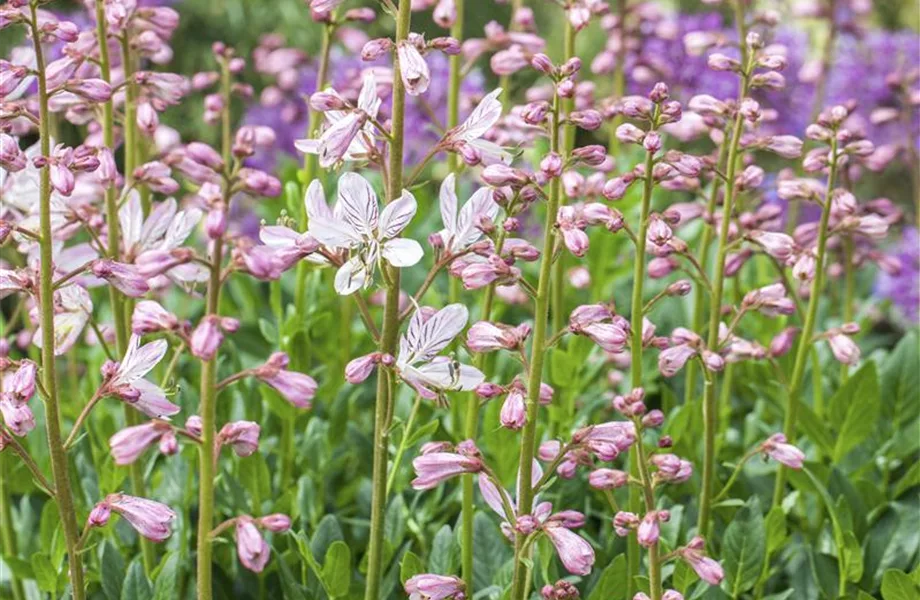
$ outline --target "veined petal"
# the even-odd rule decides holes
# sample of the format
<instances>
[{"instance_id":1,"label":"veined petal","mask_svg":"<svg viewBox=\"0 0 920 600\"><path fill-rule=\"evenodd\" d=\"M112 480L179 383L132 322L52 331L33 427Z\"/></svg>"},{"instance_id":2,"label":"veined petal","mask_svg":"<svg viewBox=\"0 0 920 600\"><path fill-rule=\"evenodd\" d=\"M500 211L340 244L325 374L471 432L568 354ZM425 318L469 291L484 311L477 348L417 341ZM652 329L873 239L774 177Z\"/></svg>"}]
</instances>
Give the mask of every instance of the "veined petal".
<instances>
[{"instance_id":1,"label":"veined petal","mask_svg":"<svg viewBox=\"0 0 920 600\"><path fill-rule=\"evenodd\" d=\"M506 151L500 146L493 142L482 139L476 139L467 143L477 149L482 157L485 164L491 164L500 162L509 166L512 161L512 155Z\"/></svg>"},{"instance_id":2,"label":"veined petal","mask_svg":"<svg viewBox=\"0 0 920 600\"><path fill-rule=\"evenodd\" d=\"M378 200L371 184L363 177L354 173L345 173L338 181L338 206L342 211L342 219L359 234L370 238L374 237L374 232L378 225Z\"/></svg>"},{"instance_id":3,"label":"veined petal","mask_svg":"<svg viewBox=\"0 0 920 600\"><path fill-rule=\"evenodd\" d=\"M372 71L368 71L364 76L361 90L358 98L357 107L363 111L371 118L376 118L381 102L377 94L376 79Z\"/></svg>"},{"instance_id":4,"label":"veined petal","mask_svg":"<svg viewBox=\"0 0 920 600\"><path fill-rule=\"evenodd\" d=\"M157 205L143 224L138 241L143 249L152 248L154 243L164 237L174 219L177 209L176 201L172 198L168 198L167 200Z\"/></svg>"},{"instance_id":5,"label":"veined petal","mask_svg":"<svg viewBox=\"0 0 920 600\"><path fill-rule=\"evenodd\" d=\"M164 340L157 340L141 346L140 341L140 336L132 335L129 340L127 350L119 368L117 378L118 383L132 384L145 375L159 363L168 350L168 342Z\"/></svg>"},{"instance_id":6,"label":"veined petal","mask_svg":"<svg viewBox=\"0 0 920 600\"><path fill-rule=\"evenodd\" d=\"M442 222L449 237L455 237L457 229L457 209L458 201L456 193L455 175L451 172L441 184L439 192L439 205Z\"/></svg>"},{"instance_id":7,"label":"veined petal","mask_svg":"<svg viewBox=\"0 0 920 600\"><path fill-rule=\"evenodd\" d=\"M393 267L409 267L418 263L424 255L424 251L420 244L415 240L404 238L396 238L385 242L382 246L382 255Z\"/></svg>"},{"instance_id":8,"label":"veined petal","mask_svg":"<svg viewBox=\"0 0 920 600\"><path fill-rule=\"evenodd\" d=\"M420 311L415 311L410 322L405 336L406 344L406 349L411 356L406 357L407 362L427 361L432 359L456 337L467 323L469 314L465 306L457 303L449 305L435 313L427 321L423 321Z\"/></svg>"},{"instance_id":9,"label":"veined petal","mask_svg":"<svg viewBox=\"0 0 920 600\"><path fill-rule=\"evenodd\" d=\"M276 226L263 226L260 230L260 239L264 244L273 248L277 248L281 249L293 247L297 239L301 237L301 234L287 227L275 225Z\"/></svg>"},{"instance_id":10,"label":"veined petal","mask_svg":"<svg viewBox=\"0 0 920 600\"><path fill-rule=\"evenodd\" d=\"M142 206L139 194L135 189L130 191L128 198L119 210L118 215L119 224L121 229L122 241L125 248L130 248L141 241L141 233L144 223Z\"/></svg>"},{"instance_id":11,"label":"veined petal","mask_svg":"<svg viewBox=\"0 0 920 600\"><path fill-rule=\"evenodd\" d=\"M378 226L379 239L386 239L393 238L401 232L408 224L417 212L417 202L413 195L407 190L403 190L400 198L388 204L381 213Z\"/></svg>"},{"instance_id":12,"label":"veined petal","mask_svg":"<svg viewBox=\"0 0 920 600\"><path fill-rule=\"evenodd\" d=\"M502 88L498 88L484 97L463 123L461 124L458 139L469 142L482 137L495 123L500 118L502 110L502 104L497 98L502 92Z\"/></svg>"},{"instance_id":13,"label":"veined petal","mask_svg":"<svg viewBox=\"0 0 920 600\"><path fill-rule=\"evenodd\" d=\"M457 249L466 247L478 240L482 235L481 231L476 227L480 216L494 220L498 213L499 207L494 201L491 189L485 187L477 190L463 206L460 210L458 217L455 244Z\"/></svg>"},{"instance_id":14,"label":"veined petal","mask_svg":"<svg viewBox=\"0 0 920 600\"><path fill-rule=\"evenodd\" d=\"M294 145L296 149L305 154L319 154L319 140L315 139L301 139L295 141Z\"/></svg>"},{"instance_id":15,"label":"veined petal","mask_svg":"<svg viewBox=\"0 0 920 600\"><path fill-rule=\"evenodd\" d=\"M187 210L180 211L174 216L170 222L162 243L159 249L173 249L178 247L186 240L200 220L202 216L202 210L195 208Z\"/></svg>"},{"instance_id":16,"label":"veined petal","mask_svg":"<svg viewBox=\"0 0 920 600\"><path fill-rule=\"evenodd\" d=\"M323 187L319 180L313 180L308 187L305 193L304 200L307 217L311 220L316 217L323 217L327 219L333 219L333 213L326 201Z\"/></svg>"},{"instance_id":17,"label":"veined petal","mask_svg":"<svg viewBox=\"0 0 920 600\"><path fill-rule=\"evenodd\" d=\"M342 265L338 270L335 277L334 286L338 294L343 295L349 295L368 285L370 281L371 273L360 256L355 256Z\"/></svg>"},{"instance_id":18,"label":"veined petal","mask_svg":"<svg viewBox=\"0 0 920 600\"><path fill-rule=\"evenodd\" d=\"M317 214L315 217L311 218L307 232L323 245L332 248L348 248L357 245L362 241L360 235L348 224L342 221L335 219L328 219Z\"/></svg>"}]
</instances>

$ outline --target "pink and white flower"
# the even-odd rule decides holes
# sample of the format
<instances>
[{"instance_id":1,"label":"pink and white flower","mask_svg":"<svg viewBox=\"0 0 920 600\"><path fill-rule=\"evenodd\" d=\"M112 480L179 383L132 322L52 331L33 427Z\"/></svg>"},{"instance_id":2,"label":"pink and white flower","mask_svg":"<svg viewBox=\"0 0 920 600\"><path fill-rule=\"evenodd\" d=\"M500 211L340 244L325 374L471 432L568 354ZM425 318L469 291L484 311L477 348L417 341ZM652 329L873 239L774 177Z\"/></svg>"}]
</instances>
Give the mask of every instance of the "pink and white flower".
<instances>
[{"instance_id":1,"label":"pink and white flower","mask_svg":"<svg viewBox=\"0 0 920 600\"><path fill-rule=\"evenodd\" d=\"M451 304L427 318L422 310L417 309L410 320L406 333L400 338L398 355L395 366L401 378L412 387L423 397L430 399L441 398L446 391L473 391L484 379L483 373L474 367L462 364L452 357L438 356L464 328L468 319L468 309L460 304Z\"/></svg>"},{"instance_id":2,"label":"pink and white flower","mask_svg":"<svg viewBox=\"0 0 920 600\"><path fill-rule=\"evenodd\" d=\"M403 189L402 196L386 205L381 213L377 197L370 183L361 176L354 173L346 173L338 181L338 202L332 215L318 213L311 217L308 233L327 248L334 250L349 250L352 256L337 271L334 284L337 292L342 295L348 295L371 286L377 265L382 260L397 268L413 266L421 259L424 253L420 244L415 240L397 237L407 226L416 213L417 205L415 198L409 191Z\"/></svg>"},{"instance_id":3,"label":"pink and white flower","mask_svg":"<svg viewBox=\"0 0 920 600\"><path fill-rule=\"evenodd\" d=\"M163 358L168 348L168 343L164 340L157 340L141 346L140 336L132 335L129 340L127 351L120 363L107 363L103 368L103 373L106 379L99 394L117 396L151 418L164 418L178 413L180 408L166 399L165 393L160 387L144 378Z\"/></svg>"}]
</instances>

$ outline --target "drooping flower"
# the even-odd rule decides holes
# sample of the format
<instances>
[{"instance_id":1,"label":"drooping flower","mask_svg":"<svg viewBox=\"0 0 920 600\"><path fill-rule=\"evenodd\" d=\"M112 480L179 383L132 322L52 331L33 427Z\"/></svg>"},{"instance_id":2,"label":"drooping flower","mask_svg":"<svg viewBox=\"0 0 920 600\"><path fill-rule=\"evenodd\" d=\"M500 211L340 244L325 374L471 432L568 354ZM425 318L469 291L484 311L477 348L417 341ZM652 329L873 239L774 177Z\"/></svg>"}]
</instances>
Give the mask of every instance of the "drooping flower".
<instances>
[{"instance_id":1,"label":"drooping flower","mask_svg":"<svg viewBox=\"0 0 920 600\"><path fill-rule=\"evenodd\" d=\"M351 256L338 270L335 279L335 290L343 296L371 286L378 261L384 260L394 267L400 268L414 265L423 257L423 249L416 240L397 237L406 227L417 210L416 200L410 192L403 190L401 197L387 204L383 211L379 212L377 197L370 183L361 176L354 173L346 173L338 181L338 203L331 215L318 213L311 216L308 233L330 250L350 250Z\"/></svg>"},{"instance_id":2,"label":"drooping flower","mask_svg":"<svg viewBox=\"0 0 920 600\"><path fill-rule=\"evenodd\" d=\"M103 501L97 504L90 515L89 526L103 526L108 520L108 514L113 511L129 522L140 535L155 542L161 542L167 539L171 534L170 524L177 516L175 512L166 505L158 502L121 493L109 494Z\"/></svg>"},{"instance_id":3,"label":"drooping flower","mask_svg":"<svg viewBox=\"0 0 920 600\"><path fill-rule=\"evenodd\" d=\"M218 447L228 443L239 457L246 457L251 455L258 449L260 430L259 424L251 421L237 421L225 424L217 434L216 443Z\"/></svg>"},{"instance_id":4,"label":"drooping flower","mask_svg":"<svg viewBox=\"0 0 920 600\"><path fill-rule=\"evenodd\" d=\"M425 490L433 488L449 478L465 473L475 473L482 470L483 464L474 446L470 442L469 445L474 451L464 449L463 453L446 451L439 451L422 454L413 460L413 467L416 473L416 477L412 482L413 488L417 490Z\"/></svg>"},{"instance_id":5,"label":"drooping flower","mask_svg":"<svg viewBox=\"0 0 920 600\"><path fill-rule=\"evenodd\" d=\"M695 536L684 548L679 548L676 552L697 574L702 580L711 585L719 585L724 577L724 572L720 563L705 555L705 541L701 536Z\"/></svg>"},{"instance_id":6,"label":"drooping flower","mask_svg":"<svg viewBox=\"0 0 920 600\"><path fill-rule=\"evenodd\" d=\"M153 444L162 439L165 434L172 432L172 427L167 423L157 420L135 426L126 427L112 436L109 441L110 450L116 465L127 465L134 462Z\"/></svg>"},{"instance_id":7,"label":"drooping flower","mask_svg":"<svg viewBox=\"0 0 920 600\"><path fill-rule=\"evenodd\" d=\"M317 382L307 374L286 370L289 360L288 355L280 351L271 355L265 364L255 369L254 375L275 389L289 402L298 408L307 409L311 407L311 401L315 395L317 388Z\"/></svg>"},{"instance_id":8,"label":"drooping flower","mask_svg":"<svg viewBox=\"0 0 920 600\"><path fill-rule=\"evenodd\" d=\"M765 455L775 460L788 467L795 469L801 469L804 463L805 455L800 449L793 445L788 443L785 435L781 433L776 433L761 444L760 449Z\"/></svg>"},{"instance_id":9,"label":"drooping flower","mask_svg":"<svg viewBox=\"0 0 920 600\"><path fill-rule=\"evenodd\" d=\"M270 558L270 547L262 536L254 520L247 516L237 517L234 535L237 545L238 557L243 566L256 573L261 573Z\"/></svg>"},{"instance_id":10,"label":"drooping flower","mask_svg":"<svg viewBox=\"0 0 920 600\"><path fill-rule=\"evenodd\" d=\"M462 364L452 357L437 356L462 330L468 319L468 309L460 304L451 304L425 319L423 310L416 310L411 318L405 335L400 338L398 354L395 365L401 378L410 385L422 396L428 399L435 399L443 396L445 391L471 391L485 379L483 373L474 367Z\"/></svg>"},{"instance_id":11,"label":"drooping flower","mask_svg":"<svg viewBox=\"0 0 920 600\"><path fill-rule=\"evenodd\" d=\"M450 600L464 597L465 584L460 578L453 576L445 576L434 574L420 574L412 577L405 582L404 589L409 596L409 600Z\"/></svg>"}]
</instances>

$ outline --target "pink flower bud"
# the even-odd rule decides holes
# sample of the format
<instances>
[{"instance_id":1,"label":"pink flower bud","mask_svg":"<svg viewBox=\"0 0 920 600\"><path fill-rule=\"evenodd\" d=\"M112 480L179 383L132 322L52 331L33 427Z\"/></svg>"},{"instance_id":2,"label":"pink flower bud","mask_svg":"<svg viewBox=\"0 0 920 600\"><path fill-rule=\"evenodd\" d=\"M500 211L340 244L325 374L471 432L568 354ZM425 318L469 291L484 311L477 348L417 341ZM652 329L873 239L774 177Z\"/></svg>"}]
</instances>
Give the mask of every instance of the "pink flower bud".
<instances>
[{"instance_id":1,"label":"pink flower bud","mask_svg":"<svg viewBox=\"0 0 920 600\"><path fill-rule=\"evenodd\" d=\"M231 445L235 453L241 457L246 457L251 455L258 449L260 430L259 424L249 421L237 421L237 422L226 423L217 434L216 443L218 447L227 444Z\"/></svg>"},{"instance_id":2,"label":"pink flower bud","mask_svg":"<svg viewBox=\"0 0 920 600\"><path fill-rule=\"evenodd\" d=\"M345 372L345 377L348 382L352 384L358 384L366 380L374 370L379 360L379 353L373 353L353 359L346 365Z\"/></svg>"},{"instance_id":3,"label":"pink flower bud","mask_svg":"<svg viewBox=\"0 0 920 600\"><path fill-rule=\"evenodd\" d=\"M213 315L207 315L200 322L191 335L190 342L190 350L194 356L202 360L210 360L215 357L218 349L223 340L223 333L220 326L220 317Z\"/></svg>"},{"instance_id":4,"label":"pink flower bud","mask_svg":"<svg viewBox=\"0 0 920 600\"><path fill-rule=\"evenodd\" d=\"M287 531L291 528L292 522L290 517L284 514L278 513L262 516L257 521L258 525L274 533L283 533Z\"/></svg>"},{"instance_id":5,"label":"pink flower bud","mask_svg":"<svg viewBox=\"0 0 920 600\"><path fill-rule=\"evenodd\" d=\"M591 472L589 476L589 483L593 488L601 490L610 490L622 487L628 483L629 475L623 471L606 468L601 468Z\"/></svg>"},{"instance_id":6,"label":"pink flower bud","mask_svg":"<svg viewBox=\"0 0 920 600\"><path fill-rule=\"evenodd\" d=\"M379 38L368 41L364 46L361 52L361 58L365 61L375 61L387 53L392 49L392 41L388 38Z\"/></svg>"},{"instance_id":7,"label":"pink flower bud","mask_svg":"<svg viewBox=\"0 0 920 600\"><path fill-rule=\"evenodd\" d=\"M507 396L502 406L500 413L500 422L503 427L514 430L522 428L526 422L526 410L523 393L520 389L514 388Z\"/></svg>"},{"instance_id":8,"label":"pink flower bud","mask_svg":"<svg viewBox=\"0 0 920 600\"><path fill-rule=\"evenodd\" d=\"M592 131L597 129L603 124L603 118L600 112L592 109L577 111L570 113L568 119L570 123L582 129Z\"/></svg>"}]
</instances>

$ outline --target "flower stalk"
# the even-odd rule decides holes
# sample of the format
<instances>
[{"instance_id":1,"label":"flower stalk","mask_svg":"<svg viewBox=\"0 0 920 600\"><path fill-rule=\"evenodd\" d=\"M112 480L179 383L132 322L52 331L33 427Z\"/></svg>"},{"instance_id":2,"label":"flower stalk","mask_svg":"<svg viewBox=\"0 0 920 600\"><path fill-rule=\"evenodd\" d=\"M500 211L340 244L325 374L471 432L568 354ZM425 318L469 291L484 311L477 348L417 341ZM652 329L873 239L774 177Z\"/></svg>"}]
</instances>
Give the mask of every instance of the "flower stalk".
<instances>
[{"instance_id":1,"label":"flower stalk","mask_svg":"<svg viewBox=\"0 0 920 600\"><path fill-rule=\"evenodd\" d=\"M67 458L62 439L60 409L56 375L53 285L54 270L53 261L53 242L51 220L51 195L50 166L46 165L40 169L40 244L40 323L42 331L41 372L44 391L47 437L55 494L69 562L70 580L74 600L82 600L86 598L82 557L79 552L78 544L80 535L76 517L76 509L72 493ZM30 2L30 26L35 56L38 85L40 147L42 156L51 156L51 142L49 100L37 5Z\"/></svg>"},{"instance_id":2,"label":"flower stalk","mask_svg":"<svg viewBox=\"0 0 920 600\"><path fill-rule=\"evenodd\" d=\"M387 481L389 441L389 424L392 414L391 407L396 378L388 371L381 369L378 374L375 411L371 517L367 579L365 591L365 600L375 600L380 597L380 587L383 569L384 532L387 494ZM391 137L389 152L389 179L385 202L391 202L401 197L403 184L403 157L405 98L406 91L400 72L400 62L398 53L394 53L393 92ZM381 266L387 285L379 352L395 356L399 324L399 270L384 262ZM408 38L411 18L411 0L399 0L396 21L395 41L397 45Z\"/></svg>"},{"instance_id":3,"label":"flower stalk","mask_svg":"<svg viewBox=\"0 0 920 600\"><path fill-rule=\"evenodd\" d=\"M520 486L520 496L518 500L518 514L531 514L533 508L534 488L528 483L532 481L533 459L536 448L536 438L538 421L540 388L546 351L545 344L548 326L553 265L556 241L555 226L561 199L561 179L555 176L551 181L543 235L544 239L535 304L533 337L527 386L526 419L522 433L519 466L519 480L526 483ZM511 600L525 600L527 592L529 570L524 552L525 535L518 533L515 538L515 561ZM557 92L553 99L550 145L551 152L558 152L561 146L560 125L561 100Z\"/></svg>"},{"instance_id":4,"label":"flower stalk","mask_svg":"<svg viewBox=\"0 0 920 600\"><path fill-rule=\"evenodd\" d=\"M212 600L212 540L210 535L214 520L214 481L216 474L216 401L218 393L217 370L218 357L216 352L212 359L202 361L200 392L201 443L199 447L199 515L197 539L197 592L199 600ZM218 315L222 282L223 239L218 237L212 242L210 271L207 290L205 315ZM225 165L229 168L231 147L230 125L231 76L226 57L221 59L221 89L224 96L224 109L222 115L222 154ZM229 205L231 193L229 185L225 180L223 193L225 205Z\"/></svg>"},{"instance_id":5,"label":"flower stalk","mask_svg":"<svg viewBox=\"0 0 920 600\"><path fill-rule=\"evenodd\" d=\"M631 313L630 325L632 338L631 343L630 380L632 389L642 388L643 372L642 352L643 346L642 336L644 312L643 307L644 286L646 275L646 257L647 235L650 219L651 205L654 186L654 176L655 152L649 149L646 155L642 197L640 211L639 226L635 239L636 252L634 264L633 287L630 307ZM640 561L640 548L636 538L632 537L628 540L627 553L627 565L630 576L628 595L635 593L634 582L635 576L639 574ZM632 477L642 479L643 461L640 451L629 455L629 472ZM634 512L639 512L642 501L639 490L632 485L629 489L629 509ZM657 128L660 107L656 105L651 124L651 132Z\"/></svg>"},{"instance_id":6,"label":"flower stalk","mask_svg":"<svg viewBox=\"0 0 920 600\"><path fill-rule=\"evenodd\" d=\"M726 158L726 184L712 282L712 294L710 298L707 348L717 348L719 344L719 328L725 279L725 266L730 247L730 229L737 190L735 182L739 157L739 147L744 128L744 117L740 109L735 115ZM715 466L715 440L718 428L716 388L714 377L706 377L704 385L703 406L704 434L704 445L698 533L704 538L708 538L711 521L711 511ZM739 104L747 95L752 64L743 38L740 43L745 50L744 66L741 74L741 88L739 94ZM743 24L744 14L740 7L738 17ZM739 24L739 34L744 32L744 27Z\"/></svg>"},{"instance_id":7,"label":"flower stalk","mask_svg":"<svg viewBox=\"0 0 920 600\"><path fill-rule=\"evenodd\" d=\"M817 311L824 282L824 268L829 230L828 226L831 212L832 197L838 169L838 142L835 135L829 141L830 146L829 155L830 165L821 216L818 229L815 274L811 287L807 310L800 337L800 342L796 352L793 370L788 389L788 403L785 416L783 431L790 444L794 444L796 439L797 416L807 360L812 348L813 338L817 317ZM782 464L777 471L773 499L773 506L779 506L784 496L786 471ZM815 371L816 381L812 384L816 387L821 387L820 373Z\"/></svg>"}]
</instances>

